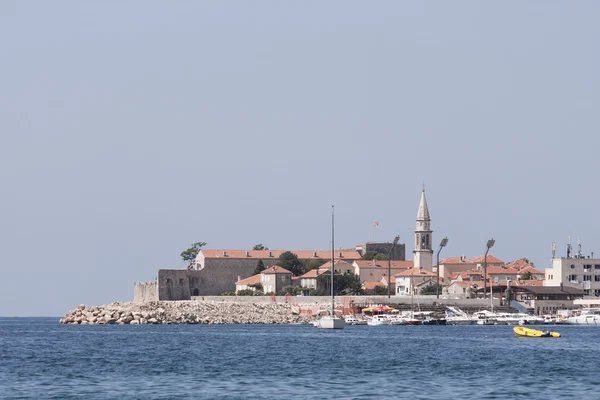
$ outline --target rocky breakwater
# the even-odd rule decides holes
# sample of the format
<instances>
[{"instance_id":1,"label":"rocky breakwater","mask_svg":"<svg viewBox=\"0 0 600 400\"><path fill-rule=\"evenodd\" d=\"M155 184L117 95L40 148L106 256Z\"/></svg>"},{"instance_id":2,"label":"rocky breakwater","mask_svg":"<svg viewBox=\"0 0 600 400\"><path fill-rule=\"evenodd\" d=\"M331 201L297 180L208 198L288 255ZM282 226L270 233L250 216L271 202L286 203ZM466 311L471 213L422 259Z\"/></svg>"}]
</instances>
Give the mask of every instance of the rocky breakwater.
<instances>
[{"instance_id":1,"label":"rocky breakwater","mask_svg":"<svg viewBox=\"0 0 600 400\"><path fill-rule=\"evenodd\" d=\"M80 305L75 309L67 313L64 318L60 319L61 324L100 325L105 324L133 325L160 324L295 324L310 323L314 317L294 314L289 304L220 303L214 302L186 301L179 301L175 302L157 302L147 303L117 302L100 306L92 306Z\"/></svg>"}]
</instances>

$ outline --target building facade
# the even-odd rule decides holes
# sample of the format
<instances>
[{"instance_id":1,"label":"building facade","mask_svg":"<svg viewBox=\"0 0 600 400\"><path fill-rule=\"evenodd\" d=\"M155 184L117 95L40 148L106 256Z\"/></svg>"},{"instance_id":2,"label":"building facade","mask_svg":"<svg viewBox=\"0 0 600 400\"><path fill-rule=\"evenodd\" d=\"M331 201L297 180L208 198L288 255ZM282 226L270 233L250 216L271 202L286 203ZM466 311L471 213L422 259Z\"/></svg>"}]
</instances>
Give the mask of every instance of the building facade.
<instances>
[{"instance_id":1,"label":"building facade","mask_svg":"<svg viewBox=\"0 0 600 400\"><path fill-rule=\"evenodd\" d=\"M416 220L414 256L414 267L424 269L428 271L432 271L433 260L432 239L431 220L425 195L425 191L423 188L421 196L419 207Z\"/></svg>"},{"instance_id":2,"label":"building facade","mask_svg":"<svg viewBox=\"0 0 600 400\"><path fill-rule=\"evenodd\" d=\"M556 258L552 259L552 267L545 270L545 275L544 286L557 286L564 285L583 289L584 295L596 296L600 296L600 259L586 258L582 256L578 256L573 258Z\"/></svg>"}]
</instances>

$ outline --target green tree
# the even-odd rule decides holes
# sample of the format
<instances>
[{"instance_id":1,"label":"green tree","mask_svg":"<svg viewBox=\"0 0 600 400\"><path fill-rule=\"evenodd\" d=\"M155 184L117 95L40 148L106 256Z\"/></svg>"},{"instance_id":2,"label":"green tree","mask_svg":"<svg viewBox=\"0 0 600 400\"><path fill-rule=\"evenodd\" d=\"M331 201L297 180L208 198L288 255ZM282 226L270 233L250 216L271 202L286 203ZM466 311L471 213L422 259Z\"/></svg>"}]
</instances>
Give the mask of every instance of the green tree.
<instances>
[{"instance_id":1,"label":"green tree","mask_svg":"<svg viewBox=\"0 0 600 400\"><path fill-rule=\"evenodd\" d=\"M364 254L362 258L366 260L388 260L388 256L382 253L379 253L372 250L369 250Z\"/></svg>"},{"instance_id":2,"label":"green tree","mask_svg":"<svg viewBox=\"0 0 600 400\"><path fill-rule=\"evenodd\" d=\"M420 293L424 295L434 295L437 293L436 290L436 286L440 294L442 293L442 285L433 283L430 283L426 285L426 286L422 288Z\"/></svg>"},{"instance_id":3,"label":"green tree","mask_svg":"<svg viewBox=\"0 0 600 400\"><path fill-rule=\"evenodd\" d=\"M315 259L313 259L303 260L304 270L307 272L313 269L316 269L329 261L319 258Z\"/></svg>"},{"instance_id":4,"label":"green tree","mask_svg":"<svg viewBox=\"0 0 600 400\"><path fill-rule=\"evenodd\" d=\"M187 261L190 266L194 263L194 259L195 260L197 255L201 250L202 247L206 245L206 242L196 242L191 245L191 247L183 251L180 255L183 261Z\"/></svg>"},{"instance_id":5,"label":"green tree","mask_svg":"<svg viewBox=\"0 0 600 400\"><path fill-rule=\"evenodd\" d=\"M388 293L388 288L382 285L376 285L373 290L373 294L376 295L387 295Z\"/></svg>"},{"instance_id":6,"label":"green tree","mask_svg":"<svg viewBox=\"0 0 600 400\"><path fill-rule=\"evenodd\" d=\"M359 276L351 272L347 271L343 274L334 276L334 290L336 294L345 295L364 295L365 293Z\"/></svg>"},{"instance_id":7,"label":"green tree","mask_svg":"<svg viewBox=\"0 0 600 400\"><path fill-rule=\"evenodd\" d=\"M533 276L531 272L529 271L521 275L521 280L532 280L533 278Z\"/></svg>"},{"instance_id":8,"label":"green tree","mask_svg":"<svg viewBox=\"0 0 600 400\"><path fill-rule=\"evenodd\" d=\"M295 254L289 251L286 251L280 255L278 265L285 269L289 270L294 276L298 276L304 274L304 266Z\"/></svg>"},{"instance_id":9,"label":"green tree","mask_svg":"<svg viewBox=\"0 0 600 400\"><path fill-rule=\"evenodd\" d=\"M265 267L263 262L260 258L257 263L257 265L254 271L254 275L258 274L265 270Z\"/></svg>"},{"instance_id":10,"label":"green tree","mask_svg":"<svg viewBox=\"0 0 600 400\"><path fill-rule=\"evenodd\" d=\"M269 248L264 246L263 244L258 244L253 247L253 250L269 250Z\"/></svg>"}]
</instances>

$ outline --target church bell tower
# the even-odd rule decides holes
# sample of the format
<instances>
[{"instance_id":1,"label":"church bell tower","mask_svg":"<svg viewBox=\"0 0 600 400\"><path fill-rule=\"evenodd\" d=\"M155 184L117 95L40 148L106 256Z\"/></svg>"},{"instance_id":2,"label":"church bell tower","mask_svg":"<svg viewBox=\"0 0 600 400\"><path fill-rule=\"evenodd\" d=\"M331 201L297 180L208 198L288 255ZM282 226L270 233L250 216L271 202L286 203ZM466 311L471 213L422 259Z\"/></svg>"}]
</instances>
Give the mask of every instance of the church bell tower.
<instances>
[{"instance_id":1,"label":"church bell tower","mask_svg":"<svg viewBox=\"0 0 600 400\"><path fill-rule=\"evenodd\" d=\"M423 187L416 222L415 239L414 258L414 267L432 271L433 250L432 249L432 232L430 225L431 221L425 195L425 190Z\"/></svg>"}]
</instances>

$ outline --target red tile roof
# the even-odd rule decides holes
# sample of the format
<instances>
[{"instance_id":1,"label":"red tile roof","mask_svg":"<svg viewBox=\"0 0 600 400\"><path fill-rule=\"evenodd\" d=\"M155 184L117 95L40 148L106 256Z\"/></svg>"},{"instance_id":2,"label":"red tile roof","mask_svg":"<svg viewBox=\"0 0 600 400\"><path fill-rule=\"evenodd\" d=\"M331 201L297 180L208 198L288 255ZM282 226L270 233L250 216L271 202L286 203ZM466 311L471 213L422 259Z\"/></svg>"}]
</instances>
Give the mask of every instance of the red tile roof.
<instances>
[{"instance_id":1,"label":"red tile roof","mask_svg":"<svg viewBox=\"0 0 600 400\"><path fill-rule=\"evenodd\" d=\"M504 264L504 262L496 257L488 253L487 258L487 264ZM485 255L484 255L471 259L470 262L480 264L480 263L484 263L485 259Z\"/></svg>"},{"instance_id":2,"label":"red tile roof","mask_svg":"<svg viewBox=\"0 0 600 400\"><path fill-rule=\"evenodd\" d=\"M366 281L362 283L363 288L366 290L372 290L377 286L383 286L383 284L379 281Z\"/></svg>"},{"instance_id":3,"label":"red tile roof","mask_svg":"<svg viewBox=\"0 0 600 400\"><path fill-rule=\"evenodd\" d=\"M245 285L256 284L261 282L261 274L258 274L241 280L237 282L236 281L236 285Z\"/></svg>"},{"instance_id":4,"label":"red tile roof","mask_svg":"<svg viewBox=\"0 0 600 400\"><path fill-rule=\"evenodd\" d=\"M395 284L396 280L396 278L397 277L393 276L392 275L390 280L392 284ZM387 276L383 276L382 278L382 282L383 280L387 286L388 279L387 281Z\"/></svg>"},{"instance_id":5,"label":"red tile roof","mask_svg":"<svg viewBox=\"0 0 600 400\"><path fill-rule=\"evenodd\" d=\"M487 270L487 274L490 275L517 275L520 273L516 270L507 268L499 266L489 266L488 264Z\"/></svg>"},{"instance_id":6,"label":"red tile roof","mask_svg":"<svg viewBox=\"0 0 600 400\"><path fill-rule=\"evenodd\" d=\"M450 257L440 262L440 265L449 264L473 264L471 261L462 256L458 256L460 257Z\"/></svg>"},{"instance_id":7,"label":"red tile roof","mask_svg":"<svg viewBox=\"0 0 600 400\"><path fill-rule=\"evenodd\" d=\"M375 264L372 260L355 260L354 263L359 269L388 269L388 260L375 260ZM392 260L390 264L390 269L408 269L413 267L413 261L396 261Z\"/></svg>"},{"instance_id":8,"label":"red tile roof","mask_svg":"<svg viewBox=\"0 0 600 400\"><path fill-rule=\"evenodd\" d=\"M316 278L316 277L321 275L324 273L329 272L329 269L312 269L307 272L299 277L299 278L303 279L304 278Z\"/></svg>"},{"instance_id":9,"label":"red tile roof","mask_svg":"<svg viewBox=\"0 0 600 400\"><path fill-rule=\"evenodd\" d=\"M507 268L511 268L516 270L519 271L525 267L531 265L528 259L526 258L522 258L508 263L506 265Z\"/></svg>"},{"instance_id":10,"label":"red tile roof","mask_svg":"<svg viewBox=\"0 0 600 400\"><path fill-rule=\"evenodd\" d=\"M535 275L541 275L545 274L543 272L538 270L530 265L528 265L523 268L519 270L519 274L522 275L528 272Z\"/></svg>"},{"instance_id":11,"label":"red tile roof","mask_svg":"<svg viewBox=\"0 0 600 400\"><path fill-rule=\"evenodd\" d=\"M293 274L290 271L279 266L271 266L273 267L269 267L262 271L261 274Z\"/></svg>"},{"instance_id":12,"label":"red tile roof","mask_svg":"<svg viewBox=\"0 0 600 400\"><path fill-rule=\"evenodd\" d=\"M437 274L423 269L416 268L412 268L395 275L397 277L407 277L411 276L416 277L437 277Z\"/></svg>"},{"instance_id":13,"label":"red tile roof","mask_svg":"<svg viewBox=\"0 0 600 400\"><path fill-rule=\"evenodd\" d=\"M287 250L208 250L204 249L200 251L205 258L218 258L241 259L249 258L252 259L260 259L279 258L279 256ZM327 260L331 259L331 251L300 251L292 250L290 251L300 259L323 259ZM335 258L338 258L346 260L356 260L361 258L360 254L354 250L336 250L334 253Z\"/></svg>"}]
</instances>

